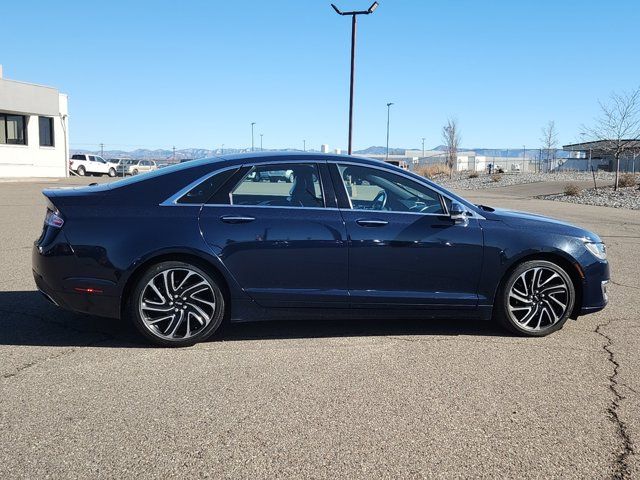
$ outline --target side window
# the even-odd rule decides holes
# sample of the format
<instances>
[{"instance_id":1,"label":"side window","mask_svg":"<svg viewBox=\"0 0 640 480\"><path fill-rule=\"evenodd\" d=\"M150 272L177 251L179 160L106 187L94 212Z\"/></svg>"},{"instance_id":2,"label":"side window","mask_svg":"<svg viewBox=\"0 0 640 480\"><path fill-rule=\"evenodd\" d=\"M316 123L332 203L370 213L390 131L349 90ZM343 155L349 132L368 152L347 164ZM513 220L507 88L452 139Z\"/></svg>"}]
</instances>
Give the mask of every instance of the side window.
<instances>
[{"instance_id":1,"label":"side window","mask_svg":"<svg viewBox=\"0 0 640 480\"><path fill-rule=\"evenodd\" d=\"M317 164L305 163L298 164L262 165L253 167L231 193L231 204L238 205L272 206L293 207L325 207Z\"/></svg>"},{"instance_id":2,"label":"side window","mask_svg":"<svg viewBox=\"0 0 640 480\"><path fill-rule=\"evenodd\" d=\"M96 161L96 157L94 156L88 156L88 160L91 161Z\"/></svg>"},{"instance_id":3,"label":"side window","mask_svg":"<svg viewBox=\"0 0 640 480\"><path fill-rule=\"evenodd\" d=\"M221 188L240 168L233 168L215 174L202 182L180 198L177 202L179 204L196 204L200 205L208 202Z\"/></svg>"},{"instance_id":4,"label":"side window","mask_svg":"<svg viewBox=\"0 0 640 480\"><path fill-rule=\"evenodd\" d=\"M366 167L350 165L338 165L339 172L352 205L352 209L420 213L445 214L440 195L428 187L403 176L384 170Z\"/></svg>"}]
</instances>

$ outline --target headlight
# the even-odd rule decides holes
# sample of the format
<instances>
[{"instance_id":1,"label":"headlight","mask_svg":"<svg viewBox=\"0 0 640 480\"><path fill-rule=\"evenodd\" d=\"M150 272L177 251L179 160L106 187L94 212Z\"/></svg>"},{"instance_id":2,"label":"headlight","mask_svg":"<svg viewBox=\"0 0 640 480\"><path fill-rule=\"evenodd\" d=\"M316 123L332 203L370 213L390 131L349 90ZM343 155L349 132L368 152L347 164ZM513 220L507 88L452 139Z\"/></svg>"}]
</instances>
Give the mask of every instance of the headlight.
<instances>
[{"instance_id":1,"label":"headlight","mask_svg":"<svg viewBox=\"0 0 640 480\"><path fill-rule=\"evenodd\" d=\"M606 260L607 255L606 252L606 247L604 243L589 242L585 242L585 246L589 252L593 254L597 258L601 260Z\"/></svg>"}]
</instances>

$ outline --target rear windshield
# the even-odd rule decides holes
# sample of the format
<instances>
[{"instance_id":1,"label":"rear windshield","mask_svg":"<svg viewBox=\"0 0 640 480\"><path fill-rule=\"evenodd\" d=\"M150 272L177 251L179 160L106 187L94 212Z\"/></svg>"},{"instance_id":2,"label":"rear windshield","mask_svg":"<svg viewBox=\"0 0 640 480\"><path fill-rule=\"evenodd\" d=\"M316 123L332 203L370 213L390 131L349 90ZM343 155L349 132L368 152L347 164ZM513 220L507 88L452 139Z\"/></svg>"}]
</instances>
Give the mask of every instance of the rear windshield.
<instances>
[{"instance_id":1,"label":"rear windshield","mask_svg":"<svg viewBox=\"0 0 640 480\"><path fill-rule=\"evenodd\" d=\"M168 166L161 169L152 170L145 174L128 177L107 184L112 188L117 188L133 184L154 178L193 168L198 166L210 164L214 167L217 157L204 159L194 160L190 162Z\"/></svg>"}]
</instances>

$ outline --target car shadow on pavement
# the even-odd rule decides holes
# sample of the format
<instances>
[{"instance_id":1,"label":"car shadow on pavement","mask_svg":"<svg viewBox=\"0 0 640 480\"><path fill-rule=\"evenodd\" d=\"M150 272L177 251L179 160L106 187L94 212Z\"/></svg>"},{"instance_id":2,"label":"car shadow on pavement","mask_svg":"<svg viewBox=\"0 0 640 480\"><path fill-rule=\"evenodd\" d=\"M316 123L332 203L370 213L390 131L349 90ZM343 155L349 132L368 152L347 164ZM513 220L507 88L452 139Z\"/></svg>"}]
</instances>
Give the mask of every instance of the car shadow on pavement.
<instances>
[{"instance_id":1,"label":"car shadow on pavement","mask_svg":"<svg viewBox=\"0 0 640 480\"><path fill-rule=\"evenodd\" d=\"M149 346L140 336L131 323L126 321L72 313L57 307L49 302L37 291L0 292L0 345L51 346L90 346L112 348L143 348ZM282 339L346 337L422 335L454 336L459 335L486 336L511 336L492 322L463 319L437 320L430 319L396 320L369 319L364 320L345 319L341 320L316 320L253 322L227 324L210 341L234 341Z\"/></svg>"}]
</instances>

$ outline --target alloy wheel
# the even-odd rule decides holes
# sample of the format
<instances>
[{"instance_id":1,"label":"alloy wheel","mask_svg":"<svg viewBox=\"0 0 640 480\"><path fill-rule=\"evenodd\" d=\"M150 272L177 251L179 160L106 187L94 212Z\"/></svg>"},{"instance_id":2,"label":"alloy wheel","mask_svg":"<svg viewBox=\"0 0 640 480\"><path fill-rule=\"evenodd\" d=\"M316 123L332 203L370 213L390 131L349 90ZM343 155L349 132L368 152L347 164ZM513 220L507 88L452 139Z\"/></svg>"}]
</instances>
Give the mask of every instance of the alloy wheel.
<instances>
[{"instance_id":1,"label":"alloy wheel","mask_svg":"<svg viewBox=\"0 0 640 480\"><path fill-rule=\"evenodd\" d=\"M551 328L564 318L571 300L570 291L566 282L565 278L551 268L541 267L533 267L520 274L512 284L508 294L508 312L513 322L526 331L540 332Z\"/></svg>"},{"instance_id":2,"label":"alloy wheel","mask_svg":"<svg viewBox=\"0 0 640 480\"><path fill-rule=\"evenodd\" d=\"M142 290L139 302L139 312L144 325L154 336L167 340L183 340L195 336L210 324L216 313L216 298L212 286L202 275L188 268L175 268L162 271L151 278Z\"/></svg>"}]
</instances>

